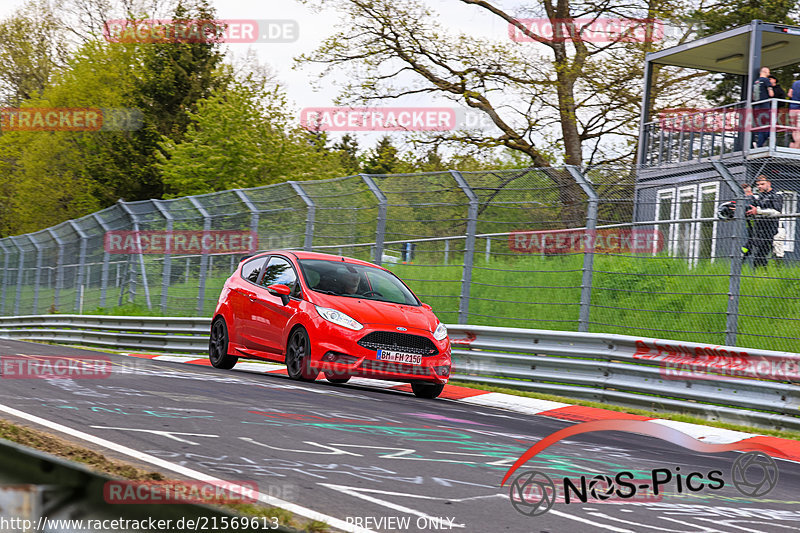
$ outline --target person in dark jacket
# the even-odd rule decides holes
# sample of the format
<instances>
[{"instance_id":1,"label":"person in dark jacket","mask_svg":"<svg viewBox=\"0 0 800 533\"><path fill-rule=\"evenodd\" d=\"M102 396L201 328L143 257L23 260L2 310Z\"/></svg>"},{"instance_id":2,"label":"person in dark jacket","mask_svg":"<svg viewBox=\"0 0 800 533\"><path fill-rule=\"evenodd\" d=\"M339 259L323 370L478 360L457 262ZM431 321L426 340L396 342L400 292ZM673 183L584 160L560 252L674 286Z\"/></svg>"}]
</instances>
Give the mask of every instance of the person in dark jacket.
<instances>
[{"instance_id":1,"label":"person in dark jacket","mask_svg":"<svg viewBox=\"0 0 800 533\"><path fill-rule=\"evenodd\" d=\"M761 175L755 180L759 193L746 212L748 216L754 217L753 228L753 254L755 267L767 265L769 255L773 248L773 239L778 232L779 220L783 206L783 199L782 194L773 190L769 179Z\"/></svg>"},{"instance_id":2,"label":"person in dark jacket","mask_svg":"<svg viewBox=\"0 0 800 533\"><path fill-rule=\"evenodd\" d=\"M760 77L756 80L753 90L753 101L760 102L752 105L753 113L755 137L757 147L763 147L769 138L770 134L769 130L770 126L769 114L770 103L763 101L774 97L772 85L769 79L770 71L768 67L762 67L760 71Z\"/></svg>"}]
</instances>

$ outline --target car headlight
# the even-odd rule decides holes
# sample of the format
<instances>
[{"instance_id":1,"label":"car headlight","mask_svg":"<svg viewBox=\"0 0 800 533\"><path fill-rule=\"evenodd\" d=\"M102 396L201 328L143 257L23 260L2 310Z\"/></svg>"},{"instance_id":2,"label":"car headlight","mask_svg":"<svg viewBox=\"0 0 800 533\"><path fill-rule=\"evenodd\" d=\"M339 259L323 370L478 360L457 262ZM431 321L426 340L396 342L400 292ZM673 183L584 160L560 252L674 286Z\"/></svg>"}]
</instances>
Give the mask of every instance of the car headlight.
<instances>
[{"instance_id":1,"label":"car headlight","mask_svg":"<svg viewBox=\"0 0 800 533\"><path fill-rule=\"evenodd\" d=\"M363 329L363 325L349 316L337 310L318 306L315 307L320 316L326 320L346 328L357 331Z\"/></svg>"},{"instance_id":2,"label":"car headlight","mask_svg":"<svg viewBox=\"0 0 800 533\"><path fill-rule=\"evenodd\" d=\"M446 327L443 323L439 323L433 334L434 339L438 340L442 340L447 337L447 329Z\"/></svg>"}]
</instances>

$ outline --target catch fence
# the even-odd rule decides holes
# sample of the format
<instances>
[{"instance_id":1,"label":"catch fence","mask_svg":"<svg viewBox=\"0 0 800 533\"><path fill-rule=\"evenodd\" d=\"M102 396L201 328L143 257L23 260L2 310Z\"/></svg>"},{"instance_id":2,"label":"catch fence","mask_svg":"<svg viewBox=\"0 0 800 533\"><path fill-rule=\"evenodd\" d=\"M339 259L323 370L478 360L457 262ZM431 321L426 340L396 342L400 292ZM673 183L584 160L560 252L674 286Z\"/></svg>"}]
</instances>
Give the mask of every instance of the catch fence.
<instances>
[{"instance_id":1,"label":"catch fence","mask_svg":"<svg viewBox=\"0 0 800 533\"><path fill-rule=\"evenodd\" d=\"M447 323L612 333L800 352L800 268L796 260L796 208L800 177L793 161L768 158L762 161L697 162L694 166L635 172L629 167L608 166L585 169L563 167L467 172L453 171L396 175L358 175L328 180L295 182L167 200L120 202L104 210L34 233L0 239L0 314L18 316L50 313L141 314L172 316L211 316L223 283L249 249L304 249L350 256L379 263L398 274ZM729 221L716 216L721 203L738 198L740 207L748 202L739 183L767 174L783 197L783 258L776 257L770 242L766 267L754 267L754 254L742 259L741 249L755 234L741 207Z\"/></svg>"}]
</instances>

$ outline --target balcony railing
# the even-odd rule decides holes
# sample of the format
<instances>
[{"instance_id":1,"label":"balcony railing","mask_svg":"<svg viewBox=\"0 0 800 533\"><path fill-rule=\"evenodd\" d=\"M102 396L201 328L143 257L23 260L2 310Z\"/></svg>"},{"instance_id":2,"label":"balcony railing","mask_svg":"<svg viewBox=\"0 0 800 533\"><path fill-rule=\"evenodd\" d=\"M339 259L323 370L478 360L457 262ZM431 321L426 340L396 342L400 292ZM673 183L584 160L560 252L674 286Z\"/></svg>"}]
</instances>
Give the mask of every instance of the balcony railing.
<instances>
[{"instance_id":1,"label":"balcony railing","mask_svg":"<svg viewBox=\"0 0 800 533\"><path fill-rule=\"evenodd\" d=\"M795 114L789 108L790 103L799 104L788 100L771 99L754 102L751 107L742 102L706 109L674 109L659 113L658 119L645 124L641 141L644 147L640 164L645 167L651 167L719 158L735 155L744 155L781 152L793 153L800 157L800 148L792 146L792 131L797 131Z\"/></svg>"}]
</instances>

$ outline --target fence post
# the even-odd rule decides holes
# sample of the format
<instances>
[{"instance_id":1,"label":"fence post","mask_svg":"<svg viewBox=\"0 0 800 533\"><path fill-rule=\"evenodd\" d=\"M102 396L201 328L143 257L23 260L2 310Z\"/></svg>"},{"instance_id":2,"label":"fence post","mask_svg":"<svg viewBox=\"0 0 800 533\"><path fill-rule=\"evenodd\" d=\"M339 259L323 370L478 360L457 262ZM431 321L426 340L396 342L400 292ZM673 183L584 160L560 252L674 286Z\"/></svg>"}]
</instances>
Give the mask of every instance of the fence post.
<instances>
[{"instance_id":1,"label":"fence post","mask_svg":"<svg viewBox=\"0 0 800 533\"><path fill-rule=\"evenodd\" d=\"M251 233L258 239L258 229L260 213L253 202L247 195L245 191L241 189L237 189L233 191L251 213L250 225ZM258 250L258 244L253 242L252 251ZM231 270L233 273L233 264ZM233 255L231 257L233 260Z\"/></svg>"},{"instance_id":2,"label":"fence post","mask_svg":"<svg viewBox=\"0 0 800 533\"><path fill-rule=\"evenodd\" d=\"M160 302L160 307L162 314L166 314L168 294L171 276L171 252L172 238L166 238L167 247L163 258L162 273L162 286ZM162 200L155 199L151 201L160 214L165 218L166 224L166 231L170 237L173 229L173 220L174 218L162 204Z\"/></svg>"},{"instance_id":3,"label":"fence post","mask_svg":"<svg viewBox=\"0 0 800 533\"><path fill-rule=\"evenodd\" d=\"M465 245L464 264L462 274L458 321L459 324L466 324L468 319L471 282L474 259L477 220L478 216L479 201L477 196L467 183L459 171L453 170L449 171L457 183L469 200L467 227L467 232Z\"/></svg>"},{"instance_id":4,"label":"fence post","mask_svg":"<svg viewBox=\"0 0 800 533\"><path fill-rule=\"evenodd\" d=\"M202 248L201 255L201 262L199 276L198 300L197 307L197 316L203 316L204 312L204 306L206 278L208 267L208 252L206 248ZM203 218L203 228L204 234L211 230L211 219L210 215L194 196L189 196L188 199Z\"/></svg>"},{"instance_id":5,"label":"fence post","mask_svg":"<svg viewBox=\"0 0 800 533\"><path fill-rule=\"evenodd\" d=\"M110 254L106 245L106 237L104 233L103 241L104 245L103 265L101 272L101 292L99 305L101 307L105 307L108 281L109 270ZM94 219L104 232L110 231L110 227L102 219L96 212L92 215Z\"/></svg>"},{"instance_id":6,"label":"fence post","mask_svg":"<svg viewBox=\"0 0 800 533\"><path fill-rule=\"evenodd\" d=\"M18 249L19 253L17 273L17 282L14 306L14 315L19 316L19 309L21 300L21 296L23 280L24 259L25 253L24 248L16 242L19 237L12 237L8 240Z\"/></svg>"},{"instance_id":7,"label":"fence post","mask_svg":"<svg viewBox=\"0 0 800 533\"><path fill-rule=\"evenodd\" d=\"M64 248L65 244L63 240L57 235L53 229L46 229L56 243L58 247L56 266L56 273L55 288L53 304L53 307L57 312L60 304L60 292L63 287L64 279L63 267L64 259Z\"/></svg>"},{"instance_id":8,"label":"fence post","mask_svg":"<svg viewBox=\"0 0 800 533\"><path fill-rule=\"evenodd\" d=\"M726 335L725 344L729 346L736 346L738 327L739 305L741 283L742 257L740 250L741 236L746 236L745 206L744 197L728 169L720 161L711 161L713 167L729 186L737 200L734 216L734 228L731 238L731 266L729 284L728 303L726 315Z\"/></svg>"},{"instance_id":9,"label":"fence post","mask_svg":"<svg viewBox=\"0 0 800 533\"><path fill-rule=\"evenodd\" d=\"M39 299L43 251L41 246L34 237L34 232L26 235L36 251L36 265L34 275L34 294L32 308L32 314L38 314L38 305Z\"/></svg>"},{"instance_id":10,"label":"fence post","mask_svg":"<svg viewBox=\"0 0 800 533\"><path fill-rule=\"evenodd\" d=\"M594 250L584 247L584 254L582 270L581 292L578 331L583 332L589 332L591 300L593 281L593 272ZM596 232L598 213L599 196L588 178L582 173L578 167L567 164L566 169L586 194L588 198L586 228L586 232Z\"/></svg>"},{"instance_id":11,"label":"fence post","mask_svg":"<svg viewBox=\"0 0 800 533\"><path fill-rule=\"evenodd\" d=\"M17 273L17 280L14 307L14 315L18 316L21 299L24 267L24 259L25 253L24 248L16 241L21 237L11 237L9 240L17 249L19 253Z\"/></svg>"},{"instance_id":12,"label":"fence post","mask_svg":"<svg viewBox=\"0 0 800 533\"><path fill-rule=\"evenodd\" d=\"M306 225L304 243L304 250L311 251L313 242L314 227L316 206L312 199L309 197L300 184L294 181L287 181L293 189L304 202L307 207Z\"/></svg>"},{"instance_id":13,"label":"fence post","mask_svg":"<svg viewBox=\"0 0 800 533\"><path fill-rule=\"evenodd\" d=\"M120 200L119 199L118 204L123 211L127 214L131 221L135 232L136 232L136 242L138 253L142 279L142 283L145 295L146 303L148 309L152 309L148 281L145 267L144 256L141 243L141 238L139 234L140 228L138 221L138 218L132 210L128 207L124 201ZM131 267L130 272L132 278L135 278L135 270Z\"/></svg>"},{"instance_id":14,"label":"fence post","mask_svg":"<svg viewBox=\"0 0 800 533\"><path fill-rule=\"evenodd\" d=\"M84 277L84 266L85 264L88 236L78 224L73 220L69 220L68 223L79 237L81 241L79 246L78 271L75 304L75 310L80 313L82 310L83 288L85 280Z\"/></svg>"},{"instance_id":15,"label":"fence post","mask_svg":"<svg viewBox=\"0 0 800 533\"><path fill-rule=\"evenodd\" d=\"M370 190L374 195L378 201L378 218L376 225L375 256L374 263L380 266L382 263L382 259L384 247L385 235L385 230L387 218L387 198L370 176L365 174L359 174Z\"/></svg>"},{"instance_id":16,"label":"fence post","mask_svg":"<svg viewBox=\"0 0 800 533\"><path fill-rule=\"evenodd\" d=\"M4 261L3 262L3 270L2 287L0 290L0 315L4 315L5 313L6 294L8 281L9 263L9 251L3 242L6 239L0 239L0 248L2 249Z\"/></svg>"}]
</instances>

